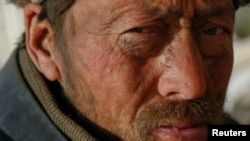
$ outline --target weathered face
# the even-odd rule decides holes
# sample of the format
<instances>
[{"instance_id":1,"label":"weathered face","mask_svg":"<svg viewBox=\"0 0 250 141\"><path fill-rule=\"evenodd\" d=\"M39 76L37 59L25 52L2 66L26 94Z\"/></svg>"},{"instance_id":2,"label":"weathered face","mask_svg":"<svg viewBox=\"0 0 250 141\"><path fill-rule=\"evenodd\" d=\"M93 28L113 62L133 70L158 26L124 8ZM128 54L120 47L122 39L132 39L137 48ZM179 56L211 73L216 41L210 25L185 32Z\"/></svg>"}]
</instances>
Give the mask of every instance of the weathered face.
<instances>
[{"instance_id":1,"label":"weathered face","mask_svg":"<svg viewBox=\"0 0 250 141\"><path fill-rule=\"evenodd\" d=\"M232 34L234 15L234 8L231 0L143 0L121 0L117 1L107 0L93 0L89 1L77 0L72 7L67 17L65 26L66 44L65 70L61 69L62 78L61 82L68 96L79 111L88 118L102 127L125 140L164 140L168 141L183 140L187 141L206 140L206 124L218 124L222 122L223 115L221 111L232 66L233 59L232 44Z\"/></svg>"}]
</instances>

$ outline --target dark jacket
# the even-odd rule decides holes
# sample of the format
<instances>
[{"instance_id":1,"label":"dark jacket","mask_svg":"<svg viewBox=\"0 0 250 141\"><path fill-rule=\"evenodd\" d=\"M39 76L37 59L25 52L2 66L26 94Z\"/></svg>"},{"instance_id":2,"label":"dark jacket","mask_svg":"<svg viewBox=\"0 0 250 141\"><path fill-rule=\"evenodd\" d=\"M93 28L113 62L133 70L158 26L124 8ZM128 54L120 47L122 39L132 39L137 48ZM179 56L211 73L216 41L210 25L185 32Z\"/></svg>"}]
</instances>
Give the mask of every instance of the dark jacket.
<instances>
[{"instance_id":1,"label":"dark jacket","mask_svg":"<svg viewBox=\"0 0 250 141\"><path fill-rule=\"evenodd\" d=\"M19 62L18 49L13 52L13 53L5 65L0 72L0 127L3 131L0 133L6 137L2 139L7 139L6 134L11 136L14 141L63 141L67 139L57 128L52 122L42 107L37 100L29 86L24 78L18 62Z\"/></svg>"}]
</instances>

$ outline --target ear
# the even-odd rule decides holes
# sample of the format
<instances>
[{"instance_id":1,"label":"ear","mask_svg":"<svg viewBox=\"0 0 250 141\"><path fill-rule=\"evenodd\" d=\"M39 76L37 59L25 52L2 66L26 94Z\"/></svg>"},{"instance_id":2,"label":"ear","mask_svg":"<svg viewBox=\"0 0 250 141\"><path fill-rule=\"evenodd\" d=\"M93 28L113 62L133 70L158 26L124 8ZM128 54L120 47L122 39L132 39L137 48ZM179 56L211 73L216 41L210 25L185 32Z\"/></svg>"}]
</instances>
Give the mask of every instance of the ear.
<instances>
[{"instance_id":1,"label":"ear","mask_svg":"<svg viewBox=\"0 0 250 141\"><path fill-rule=\"evenodd\" d=\"M24 9L25 21L26 43L27 50L29 55L37 68L48 80L52 81L59 80L60 78L60 73L58 69L58 65L59 65L56 61L55 52L54 35L54 31L51 25L47 19L40 21L39 19L39 15L42 9L43 8L39 5L35 4L27 4Z\"/></svg>"}]
</instances>

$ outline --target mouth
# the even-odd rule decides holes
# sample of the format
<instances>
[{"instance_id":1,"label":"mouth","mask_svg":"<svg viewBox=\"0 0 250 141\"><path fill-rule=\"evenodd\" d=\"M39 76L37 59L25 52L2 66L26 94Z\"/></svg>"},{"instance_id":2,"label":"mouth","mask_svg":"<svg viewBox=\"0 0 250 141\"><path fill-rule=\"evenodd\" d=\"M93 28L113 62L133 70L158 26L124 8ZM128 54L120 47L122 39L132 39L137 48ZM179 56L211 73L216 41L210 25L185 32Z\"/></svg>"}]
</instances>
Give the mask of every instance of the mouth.
<instances>
[{"instance_id":1,"label":"mouth","mask_svg":"<svg viewBox=\"0 0 250 141\"><path fill-rule=\"evenodd\" d=\"M189 141L202 141L207 139L207 125L203 124L198 124L194 125L180 125L176 126L172 125L164 125L154 128L151 133L154 136L160 140L165 141L185 140Z\"/></svg>"}]
</instances>

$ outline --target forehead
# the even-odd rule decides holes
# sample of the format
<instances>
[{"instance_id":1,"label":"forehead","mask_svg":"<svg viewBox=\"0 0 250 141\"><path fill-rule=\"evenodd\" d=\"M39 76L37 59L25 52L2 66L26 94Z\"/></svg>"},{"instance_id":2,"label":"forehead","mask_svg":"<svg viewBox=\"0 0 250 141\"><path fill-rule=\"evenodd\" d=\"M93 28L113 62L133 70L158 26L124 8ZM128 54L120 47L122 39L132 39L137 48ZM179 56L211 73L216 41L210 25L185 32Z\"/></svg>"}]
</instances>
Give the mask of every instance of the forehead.
<instances>
[{"instance_id":1,"label":"forehead","mask_svg":"<svg viewBox=\"0 0 250 141\"><path fill-rule=\"evenodd\" d=\"M187 13L192 14L187 16L193 16L195 13L199 15L199 14L202 10L203 13L207 11L209 12L212 9L220 9L226 11L231 14L234 14L234 8L233 1L231 0L114 0L93 0L89 1L83 0L78 0L75 4L78 10L82 10L84 5L85 13L90 11L89 16L94 16L101 15L102 18L105 18L105 16L111 15L113 16L121 14L131 13L131 11L144 12L146 12L153 15L156 14L164 14L168 13L177 14L183 14Z\"/></svg>"},{"instance_id":2,"label":"forehead","mask_svg":"<svg viewBox=\"0 0 250 141\"><path fill-rule=\"evenodd\" d=\"M159 9L159 11L169 11L173 10L176 11L189 12L193 12L203 10L203 9L206 10L213 8L233 9L233 5L232 0L224 0L220 1L216 0L146 0L142 2L145 4L143 5L147 5L147 7L152 8Z\"/></svg>"},{"instance_id":3,"label":"forehead","mask_svg":"<svg viewBox=\"0 0 250 141\"><path fill-rule=\"evenodd\" d=\"M80 31L78 29L83 27L88 30L98 30L97 32L106 30L109 31L114 27L119 27L118 33L123 27L119 25L128 25L134 23L152 21L155 19L161 19L168 20L167 16L168 17L178 18L183 17L190 23L194 20L199 19L210 17L223 17L224 21L229 21L230 23L233 21L235 12L234 7L232 0L76 0L74 4L72 5L70 14L72 18L67 21L73 22L74 27L76 31Z\"/></svg>"},{"instance_id":4,"label":"forehead","mask_svg":"<svg viewBox=\"0 0 250 141\"><path fill-rule=\"evenodd\" d=\"M89 8L93 6L96 7L105 8L105 10L112 10L122 8L129 6L137 6L139 9L140 7L147 8L161 8L162 10L167 9L184 9L184 10L188 8L200 9L208 7L228 7L232 8L234 7L233 2L232 0L100 0L94 0L90 1L86 1L91 5L87 5L90 6ZM97 11L102 10L100 9L94 9ZM83 0L77 0L80 1L85 1Z\"/></svg>"},{"instance_id":5,"label":"forehead","mask_svg":"<svg viewBox=\"0 0 250 141\"><path fill-rule=\"evenodd\" d=\"M193 6L197 8L200 7L207 5L215 6L218 5L227 5L231 3L231 5L232 3L233 5L232 0L220 0L222 1L214 0L137 0L145 3L147 3L152 4L157 6L168 7L177 7L186 8L184 7L188 4L190 4L195 5Z\"/></svg>"}]
</instances>

